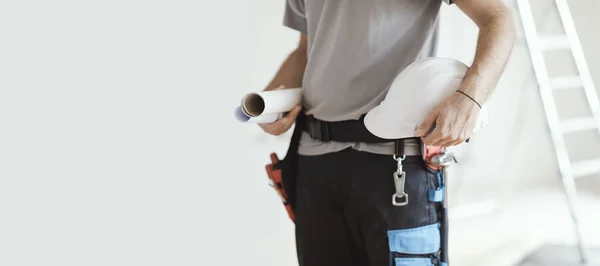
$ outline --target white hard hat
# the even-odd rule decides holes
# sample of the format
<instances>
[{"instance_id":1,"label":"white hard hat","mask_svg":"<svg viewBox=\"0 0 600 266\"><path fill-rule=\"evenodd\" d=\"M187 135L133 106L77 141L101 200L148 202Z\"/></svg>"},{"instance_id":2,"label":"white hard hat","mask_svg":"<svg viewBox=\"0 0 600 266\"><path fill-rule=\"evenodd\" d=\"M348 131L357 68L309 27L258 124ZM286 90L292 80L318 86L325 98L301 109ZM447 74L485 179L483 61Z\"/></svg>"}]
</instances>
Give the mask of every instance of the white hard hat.
<instances>
[{"instance_id":1,"label":"white hard hat","mask_svg":"<svg viewBox=\"0 0 600 266\"><path fill-rule=\"evenodd\" d=\"M455 92L459 87L469 67L465 64L459 61L447 58L431 57L414 62L401 71L392 83L383 102L368 112L364 120L365 126L372 134L385 139L398 139L416 137L415 132L425 119L428 114L436 105ZM474 132L481 130L489 124L489 120L486 108L482 106Z\"/></svg>"}]
</instances>

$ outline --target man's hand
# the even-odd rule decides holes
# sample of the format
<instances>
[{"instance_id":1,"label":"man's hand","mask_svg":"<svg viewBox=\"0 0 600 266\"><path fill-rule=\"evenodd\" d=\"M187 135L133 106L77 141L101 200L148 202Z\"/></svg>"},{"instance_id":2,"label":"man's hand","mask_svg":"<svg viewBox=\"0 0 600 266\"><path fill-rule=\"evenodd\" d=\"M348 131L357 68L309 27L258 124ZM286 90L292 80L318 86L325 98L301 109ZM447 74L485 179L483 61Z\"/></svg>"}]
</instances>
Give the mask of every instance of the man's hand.
<instances>
[{"instance_id":1,"label":"man's hand","mask_svg":"<svg viewBox=\"0 0 600 266\"><path fill-rule=\"evenodd\" d=\"M286 84L288 88L297 88L302 86L302 81L307 61L307 56L308 38L305 34L301 34L297 48L290 54L278 71L274 78L264 91L281 89L285 88L279 84ZM272 123L263 123L259 125L265 132L277 136L287 132L295 122L296 118L303 107L299 105L293 108L287 115Z\"/></svg>"},{"instance_id":2,"label":"man's hand","mask_svg":"<svg viewBox=\"0 0 600 266\"><path fill-rule=\"evenodd\" d=\"M420 136L425 144L431 146L438 146L447 147L457 145L469 138L476 124L480 109L474 101L459 93L456 92L442 102L431 111L425 120L416 132L417 136Z\"/></svg>"},{"instance_id":3,"label":"man's hand","mask_svg":"<svg viewBox=\"0 0 600 266\"><path fill-rule=\"evenodd\" d=\"M282 134L288 131L294 123L299 113L302 109L302 105L297 105L289 112L284 116L276 121L271 123L259 123L258 125L267 133L277 136ZM284 86L280 86L274 90L279 90L284 88Z\"/></svg>"},{"instance_id":4,"label":"man's hand","mask_svg":"<svg viewBox=\"0 0 600 266\"><path fill-rule=\"evenodd\" d=\"M294 123L298 115L302 108L299 104L293 108L290 112L283 117L276 121L272 123L259 123L259 126L266 132L273 135L277 136L282 134L289 130Z\"/></svg>"},{"instance_id":5,"label":"man's hand","mask_svg":"<svg viewBox=\"0 0 600 266\"><path fill-rule=\"evenodd\" d=\"M420 136L426 145L447 147L457 145L469 138L476 124L480 109L477 103L485 104L492 93L505 67L513 47L515 36L515 29L510 11L500 0L489 0L485 1L475 0L452 0L479 28L477 47L475 57L460 86L460 90L467 95L456 92L431 111L426 119L416 133Z\"/></svg>"}]
</instances>

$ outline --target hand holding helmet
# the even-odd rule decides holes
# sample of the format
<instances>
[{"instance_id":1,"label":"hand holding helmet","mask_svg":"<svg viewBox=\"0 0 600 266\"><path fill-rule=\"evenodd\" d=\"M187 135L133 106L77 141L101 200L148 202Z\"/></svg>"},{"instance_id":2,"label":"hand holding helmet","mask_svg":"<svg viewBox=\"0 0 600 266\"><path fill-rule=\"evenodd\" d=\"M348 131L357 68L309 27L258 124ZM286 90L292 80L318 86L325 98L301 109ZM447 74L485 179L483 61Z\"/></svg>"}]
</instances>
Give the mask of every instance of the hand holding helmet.
<instances>
[{"instance_id":1,"label":"hand holding helmet","mask_svg":"<svg viewBox=\"0 0 600 266\"><path fill-rule=\"evenodd\" d=\"M461 93L457 92L469 67L463 63L454 59L433 57L417 61L406 67L396 78L391 85L384 101L367 113L365 117L365 125L370 132L379 137L389 139L398 139L416 137L422 137L425 144L433 146L446 146L458 144L475 132L484 129L489 123L486 107L484 106L480 109L476 103Z\"/></svg>"}]
</instances>

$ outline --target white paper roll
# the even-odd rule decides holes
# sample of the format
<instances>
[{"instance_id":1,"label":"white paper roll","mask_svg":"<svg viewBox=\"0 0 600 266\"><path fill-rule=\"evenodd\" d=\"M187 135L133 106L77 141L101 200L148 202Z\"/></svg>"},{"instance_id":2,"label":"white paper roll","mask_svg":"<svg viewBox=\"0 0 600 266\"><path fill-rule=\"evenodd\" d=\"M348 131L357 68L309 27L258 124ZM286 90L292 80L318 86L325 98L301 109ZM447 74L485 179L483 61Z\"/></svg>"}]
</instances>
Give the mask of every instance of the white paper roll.
<instances>
[{"instance_id":1,"label":"white paper roll","mask_svg":"<svg viewBox=\"0 0 600 266\"><path fill-rule=\"evenodd\" d=\"M289 89L283 89L253 93L248 94L244 96L241 103L242 110L248 117L257 117L262 115L286 113L301 102L301 88L291 88Z\"/></svg>"},{"instance_id":2,"label":"white paper roll","mask_svg":"<svg viewBox=\"0 0 600 266\"><path fill-rule=\"evenodd\" d=\"M276 121L282 117L284 113L265 114L255 117L251 117L247 115L243 112L241 105L240 107L235 108L235 116L238 121L245 123L271 123Z\"/></svg>"}]
</instances>

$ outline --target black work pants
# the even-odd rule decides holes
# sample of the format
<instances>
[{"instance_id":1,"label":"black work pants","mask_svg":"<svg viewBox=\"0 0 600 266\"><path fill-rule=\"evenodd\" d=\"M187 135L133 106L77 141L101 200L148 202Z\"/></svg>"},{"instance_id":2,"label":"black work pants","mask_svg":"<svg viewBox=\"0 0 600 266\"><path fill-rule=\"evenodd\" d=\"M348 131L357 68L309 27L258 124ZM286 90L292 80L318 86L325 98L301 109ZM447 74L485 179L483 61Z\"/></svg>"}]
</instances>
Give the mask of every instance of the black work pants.
<instances>
[{"instance_id":1,"label":"black work pants","mask_svg":"<svg viewBox=\"0 0 600 266\"><path fill-rule=\"evenodd\" d=\"M408 206L393 206L392 200L395 189L393 174L397 169L397 162L389 155L381 155L347 149L342 151L318 156L299 156L296 190L296 237L299 266L438 266L440 245L439 211L441 207L440 203L428 201L428 192L439 187L437 172L430 169L424 164L421 156L408 156L403 164L406 175L405 191L408 195Z\"/></svg>"}]
</instances>

